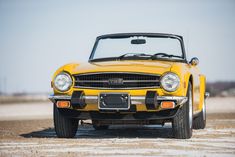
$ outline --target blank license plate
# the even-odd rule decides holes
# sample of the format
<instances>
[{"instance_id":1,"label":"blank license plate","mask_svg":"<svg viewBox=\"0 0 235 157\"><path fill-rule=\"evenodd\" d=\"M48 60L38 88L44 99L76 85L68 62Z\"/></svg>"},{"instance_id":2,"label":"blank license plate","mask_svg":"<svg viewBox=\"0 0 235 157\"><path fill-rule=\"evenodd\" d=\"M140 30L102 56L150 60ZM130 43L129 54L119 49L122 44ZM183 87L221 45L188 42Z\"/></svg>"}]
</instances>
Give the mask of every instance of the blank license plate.
<instances>
[{"instance_id":1,"label":"blank license plate","mask_svg":"<svg viewBox=\"0 0 235 157\"><path fill-rule=\"evenodd\" d=\"M99 109L106 110L128 110L130 107L130 97L128 93L101 93L99 96Z\"/></svg>"}]
</instances>

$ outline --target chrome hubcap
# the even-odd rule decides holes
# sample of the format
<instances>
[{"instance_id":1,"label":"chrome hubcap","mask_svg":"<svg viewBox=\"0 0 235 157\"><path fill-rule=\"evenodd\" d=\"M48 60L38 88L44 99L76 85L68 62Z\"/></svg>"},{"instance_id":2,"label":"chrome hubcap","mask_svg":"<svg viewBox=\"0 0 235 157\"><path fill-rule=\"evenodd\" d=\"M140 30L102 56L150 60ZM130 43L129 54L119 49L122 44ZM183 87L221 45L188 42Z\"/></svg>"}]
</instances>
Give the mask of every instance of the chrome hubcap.
<instances>
[{"instance_id":1,"label":"chrome hubcap","mask_svg":"<svg viewBox=\"0 0 235 157\"><path fill-rule=\"evenodd\" d=\"M193 118L193 114L192 101L192 93L193 92L189 91L189 101L188 99L189 103L189 125L191 129L192 127Z\"/></svg>"},{"instance_id":2,"label":"chrome hubcap","mask_svg":"<svg viewBox=\"0 0 235 157\"><path fill-rule=\"evenodd\" d=\"M206 120L206 112L205 101L204 101L202 110L203 114L202 112L203 116L203 120Z\"/></svg>"}]
</instances>

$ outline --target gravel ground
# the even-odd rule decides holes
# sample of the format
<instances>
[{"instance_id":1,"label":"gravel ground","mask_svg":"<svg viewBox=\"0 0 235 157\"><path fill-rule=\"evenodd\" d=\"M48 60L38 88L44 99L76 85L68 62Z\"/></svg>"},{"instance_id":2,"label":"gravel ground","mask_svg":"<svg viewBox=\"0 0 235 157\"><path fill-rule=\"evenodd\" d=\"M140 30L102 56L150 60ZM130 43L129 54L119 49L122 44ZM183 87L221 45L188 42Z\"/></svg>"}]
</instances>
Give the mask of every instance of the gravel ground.
<instances>
[{"instance_id":1,"label":"gravel ground","mask_svg":"<svg viewBox=\"0 0 235 157\"><path fill-rule=\"evenodd\" d=\"M210 98L207 104L208 117L207 118L207 127L203 130L194 130L192 139L185 140L172 139L171 123L167 124L163 127L159 126L111 126L110 130L100 131L94 130L92 126L88 124L80 126L74 139L60 139L56 137L53 127L53 122L51 117L52 109L50 104L46 103L40 104L42 103L13 104L9 105L1 104L0 107L0 156L28 156L32 157L41 156L122 156L201 156L211 156L215 157L228 156L235 156L235 98Z\"/></svg>"}]
</instances>

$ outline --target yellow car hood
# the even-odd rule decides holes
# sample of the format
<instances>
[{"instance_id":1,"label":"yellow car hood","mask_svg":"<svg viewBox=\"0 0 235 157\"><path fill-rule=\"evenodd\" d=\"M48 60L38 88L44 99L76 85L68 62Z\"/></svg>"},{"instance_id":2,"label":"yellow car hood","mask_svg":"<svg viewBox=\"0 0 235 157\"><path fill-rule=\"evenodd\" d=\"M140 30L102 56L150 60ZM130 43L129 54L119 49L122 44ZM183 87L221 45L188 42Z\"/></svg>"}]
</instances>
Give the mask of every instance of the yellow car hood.
<instances>
[{"instance_id":1,"label":"yellow car hood","mask_svg":"<svg viewBox=\"0 0 235 157\"><path fill-rule=\"evenodd\" d=\"M130 61L124 60L126 61L114 61L96 62L84 63L78 64L71 69L69 69L70 73L73 74L87 73L106 72L134 72L158 74L162 74L167 71L170 71L171 66L175 63L171 62L165 61Z\"/></svg>"}]
</instances>

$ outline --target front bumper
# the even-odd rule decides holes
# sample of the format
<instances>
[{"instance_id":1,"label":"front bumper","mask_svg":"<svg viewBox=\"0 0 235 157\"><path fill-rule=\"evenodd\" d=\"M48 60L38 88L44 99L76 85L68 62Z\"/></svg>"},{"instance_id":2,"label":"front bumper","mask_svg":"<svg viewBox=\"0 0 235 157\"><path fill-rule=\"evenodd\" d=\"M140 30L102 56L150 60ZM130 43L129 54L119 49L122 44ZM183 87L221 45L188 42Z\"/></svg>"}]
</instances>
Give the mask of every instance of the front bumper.
<instances>
[{"instance_id":1,"label":"front bumper","mask_svg":"<svg viewBox=\"0 0 235 157\"><path fill-rule=\"evenodd\" d=\"M158 103L160 105L161 102L166 101L174 101L176 105L174 106L176 107L181 106L187 101L187 97L181 96L156 96L153 100L153 101L157 101L152 103ZM147 102L146 100L148 99L146 95L142 96L131 96L130 94L130 104L133 105L138 106L143 105L147 106ZM97 105L99 100L99 97L94 95L86 95L82 96L82 98L84 101L86 105L94 104ZM65 100L70 101L72 100L72 96L66 95L50 95L49 98L53 103L56 103L58 101ZM158 110L162 110L159 107L155 109ZM88 109L87 111L89 111Z\"/></svg>"}]
</instances>

